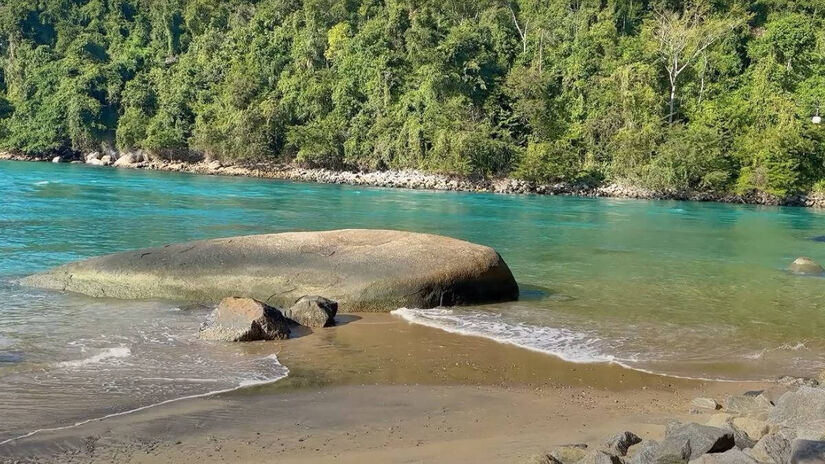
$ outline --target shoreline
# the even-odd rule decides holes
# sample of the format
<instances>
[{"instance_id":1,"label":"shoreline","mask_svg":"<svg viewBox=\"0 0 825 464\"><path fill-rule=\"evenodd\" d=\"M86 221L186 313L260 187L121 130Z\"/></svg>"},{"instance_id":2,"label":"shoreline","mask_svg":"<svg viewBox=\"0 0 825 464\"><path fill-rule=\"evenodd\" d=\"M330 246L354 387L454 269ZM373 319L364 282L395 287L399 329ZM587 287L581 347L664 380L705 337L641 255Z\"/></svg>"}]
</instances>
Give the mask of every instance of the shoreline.
<instances>
[{"instance_id":1,"label":"shoreline","mask_svg":"<svg viewBox=\"0 0 825 464\"><path fill-rule=\"evenodd\" d=\"M550 184L545 184L509 178L486 178L427 173L416 170L396 170L361 172L337 171L321 168L307 168L275 162L235 162L218 160L184 161L175 161L137 155L139 161L121 160L110 155L110 159L102 163L98 157L88 163L81 158L71 159L30 156L1 152L0 161L52 162L82 164L91 164L97 166L237 177L244 177L316 183L403 189L505 194L525 194L647 200L670 200L770 206L787 206L825 208L825 194L794 194L782 198L761 192L753 192L745 195L721 194L710 192L656 191L619 183L614 183L597 186L584 186L561 182ZM120 158L135 158L136 154L122 154Z\"/></svg>"},{"instance_id":2,"label":"shoreline","mask_svg":"<svg viewBox=\"0 0 825 464\"><path fill-rule=\"evenodd\" d=\"M179 400L62 429L41 432L0 446L0 462L141 462L146 463L177 462L192 455L204 462L258 462L278 456L278 462L405 462L416 456L426 462L516 462L546 452L548 447L582 441L594 443L618 431L631 430L649 439L659 439L672 419L704 423L714 411L691 411L691 399L697 396L723 396L757 388L774 391L783 388L778 383L732 383L674 379L635 371L607 363L578 364L483 338L458 335L407 322L386 314L359 314L343 320L341 325L291 340L251 344L248 350L279 351L279 360L291 370L289 376L274 383L238 389L204 397Z\"/></svg>"}]
</instances>

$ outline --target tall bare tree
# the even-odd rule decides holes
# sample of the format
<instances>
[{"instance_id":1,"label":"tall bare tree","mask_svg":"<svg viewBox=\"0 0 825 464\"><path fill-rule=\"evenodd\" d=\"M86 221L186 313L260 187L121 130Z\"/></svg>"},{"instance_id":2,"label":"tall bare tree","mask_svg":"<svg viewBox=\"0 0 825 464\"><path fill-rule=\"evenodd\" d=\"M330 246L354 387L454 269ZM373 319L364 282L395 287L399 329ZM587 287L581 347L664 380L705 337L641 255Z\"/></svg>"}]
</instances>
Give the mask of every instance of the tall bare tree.
<instances>
[{"instance_id":1,"label":"tall bare tree","mask_svg":"<svg viewBox=\"0 0 825 464\"><path fill-rule=\"evenodd\" d=\"M669 78L670 92L668 121L671 125L674 120L676 102L680 76L711 46L721 40L729 33L744 24L748 18L743 15L731 15L723 17L713 17L705 4L701 2L688 3L683 11L679 12L662 10L656 11L655 27L654 32L659 45L659 53Z\"/></svg>"}]
</instances>

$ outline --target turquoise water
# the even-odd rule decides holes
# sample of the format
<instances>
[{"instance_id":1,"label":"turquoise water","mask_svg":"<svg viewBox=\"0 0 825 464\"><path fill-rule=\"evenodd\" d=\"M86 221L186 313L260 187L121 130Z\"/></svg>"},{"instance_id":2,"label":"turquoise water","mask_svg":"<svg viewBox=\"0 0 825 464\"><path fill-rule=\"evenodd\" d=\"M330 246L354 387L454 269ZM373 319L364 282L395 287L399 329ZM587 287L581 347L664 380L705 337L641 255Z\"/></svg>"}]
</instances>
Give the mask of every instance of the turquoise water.
<instances>
[{"instance_id":1,"label":"turquoise water","mask_svg":"<svg viewBox=\"0 0 825 464\"><path fill-rule=\"evenodd\" d=\"M13 283L15 278L73 260L116 251L194 239L286 231L361 227L401 229L450 235L495 247L509 264L524 291L522 302L473 308L425 310L406 308L397 316L447 330L488 337L582 362L612 362L670 375L732 379L759 379L777 376L811 374L825 368L825 312L822 301L825 278L791 276L783 270L796 256L808 255L825 263L825 244L811 239L825 233L825 213L814 210L713 204L392 190L36 163L0 162L0 405L0 414L16 413L22 422L0 425L0 441L16 431L69 423L94 414L110 413L156 401L283 376L285 370L274 360L233 347L205 346L190 337L202 320L204 311L178 311L173 303L104 301L21 288ZM78 398L94 394L95 402L74 401L78 407L44 423L23 418L49 392Z\"/></svg>"}]
</instances>

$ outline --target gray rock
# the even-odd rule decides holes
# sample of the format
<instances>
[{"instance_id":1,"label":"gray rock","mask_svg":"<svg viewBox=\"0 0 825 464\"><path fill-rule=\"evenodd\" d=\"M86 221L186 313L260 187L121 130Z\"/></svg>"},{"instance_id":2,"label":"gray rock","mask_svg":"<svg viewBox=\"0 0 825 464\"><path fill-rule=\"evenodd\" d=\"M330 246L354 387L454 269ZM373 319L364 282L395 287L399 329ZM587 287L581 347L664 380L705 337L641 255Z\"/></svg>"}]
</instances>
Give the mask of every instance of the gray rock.
<instances>
[{"instance_id":1,"label":"gray rock","mask_svg":"<svg viewBox=\"0 0 825 464\"><path fill-rule=\"evenodd\" d=\"M792 442L791 449L790 464L825 464L825 441L820 441L796 439Z\"/></svg>"},{"instance_id":2,"label":"gray rock","mask_svg":"<svg viewBox=\"0 0 825 464\"><path fill-rule=\"evenodd\" d=\"M623 464L621 458L606 452L598 450L593 451L589 452L581 459L576 464Z\"/></svg>"},{"instance_id":3,"label":"gray rock","mask_svg":"<svg viewBox=\"0 0 825 464\"><path fill-rule=\"evenodd\" d=\"M726 399L725 406L726 411L738 413L740 415L762 418L766 418L771 411L773 410L774 406L770 400L762 393L755 396L751 395L734 395L730 396Z\"/></svg>"},{"instance_id":4,"label":"gray rock","mask_svg":"<svg viewBox=\"0 0 825 464\"><path fill-rule=\"evenodd\" d=\"M708 409L713 410L719 409L722 407L714 399L710 398L703 397L699 397L692 400L691 405L698 408L704 409Z\"/></svg>"},{"instance_id":5,"label":"gray rock","mask_svg":"<svg viewBox=\"0 0 825 464\"><path fill-rule=\"evenodd\" d=\"M768 416L768 421L770 424L788 427L795 427L804 426L821 421L825 420L825 389L809 387L801 387L797 390L788 392L782 395L773 409Z\"/></svg>"},{"instance_id":6,"label":"gray rock","mask_svg":"<svg viewBox=\"0 0 825 464\"><path fill-rule=\"evenodd\" d=\"M735 446L734 435L731 430L692 423L672 427L666 434L665 438L655 449L655 461L660 463L669 462L685 462L698 457L706 453L717 453L727 451Z\"/></svg>"},{"instance_id":7,"label":"gray rock","mask_svg":"<svg viewBox=\"0 0 825 464\"><path fill-rule=\"evenodd\" d=\"M791 273L799 275L815 275L825 273L825 269L809 257L797 257L788 268Z\"/></svg>"},{"instance_id":8,"label":"gray rock","mask_svg":"<svg viewBox=\"0 0 825 464\"><path fill-rule=\"evenodd\" d=\"M244 298L230 297L223 299L213 313L211 323L199 333L199 338L207 340L240 342L262 340L288 339L289 335L289 328L288 323L279 310L251 298Z\"/></svg>"},{"instance_id":9,"label":"gray rock","mask_svg":"<svg viewBox=\"0 0 825 464\"><path fill-rule=\"evenodd\" d=\"M641 442L642 439L633 433L628 431L617 433L617 434L608 439L605 445L606 450L611 453L620 456L626 456L628 449L632 446Z\"/></svg>"},{"instance_id":10,"label":"gray rock","mask_svg":"<svg viewBox=\"0 0 825 464\"><path fill-rule=\"evenodd\" d=\"M819 385L819 381L815 379L802 377L783 376L776 381L783 386L792 387L797 387L804 386L815 387Z\"/></svg>"},{"instance_id":11,"label":"gray rock","mask_svg":"<svg viewBox=\"0 0 825 464\"><path fill-rule=\"evenodd\" d=\"M722 453L705 454L694 460L690 460L691 464L757 464L757 461L737 448L734 448Z\"/></svg>"},{"instance_id":12,"label":"gray rock","mask_svg":"<svg viewBox=\"0 0 825 464\"><path fill-rule=\"evenodd\" d=\"M338 309L338 305L335 301L319 296L303 296L293 306L283 312L284 316L288 319L298 324L306 327L315 328L329 327L335 324L335 319Z\"/></svg>"},{"instance_id":13,"label":"gray rock","mask_svg":"<svg viewBox=\"0 0 825 464\"><path fill-rule=\"evenodd\" d=\"M99 297L130 299L160 298L182 301L218 301L223 298L240 294L280 307L290 306L303 295L321 294L338 302L340 311L349 312L390 311L404 307L430 308L442 305L474 304L516 300L520 289L506 263L492 248L442 236L387 230L340 230L336 231L287 233L206 240L115 254L69 264L23 279L24 284Z\"/></svg>"},{"instance_id":14,"label":"gray rock","mask_svg":"<svg viewBox=\"0 0 825 464\"><path fill-rule=\"evenodd\" d=\"M783 464L789 461L791 453L791 442L796 438L796 434L794 430L785 428L786 429L780 429L765 436L751 449L746 452L759 462L772 463L779 463Z\"/></svg>"},{"instance_id":15,"label":"gray rock","mask_svg":"<svg viewBox=\"0 0 825 464\"><path fill-rule=\"evenodd\" d=\"M634 447L630 450L632 454L628 462L631 464L649 464L654 462L656 457L656 449L660 443L654 440L646 440L638 447Z\"/></svg>"}]
</instances>

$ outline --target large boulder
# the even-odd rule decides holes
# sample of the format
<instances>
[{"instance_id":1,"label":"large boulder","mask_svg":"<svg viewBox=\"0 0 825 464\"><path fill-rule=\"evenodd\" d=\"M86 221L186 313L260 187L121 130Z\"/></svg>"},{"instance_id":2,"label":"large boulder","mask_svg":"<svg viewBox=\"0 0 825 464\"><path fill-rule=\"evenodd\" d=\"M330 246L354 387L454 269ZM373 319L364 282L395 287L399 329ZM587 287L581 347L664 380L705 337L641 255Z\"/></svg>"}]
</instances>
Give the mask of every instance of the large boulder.
<instances>
[{"instance_id":1,"label":"large boulder","mask_svg":"<svg viewBox=\"0 0 825 464\"><path fill-rule=\"evenodd\" d=\"M751 449L745 451L759 462L772 463L787 463L790 458L792 441L796 438L796 434L793 429L781 428L765 436Z\"/></svg>"},{"instance_id":2,"label":"large boulder","mask_svg":"<svg viewBox=\"0 0 825 464\"><path fill-rule=\"evenodd\" d=\"M289 335L289 324L279 310L254 299L246 298L229 297L222 300L212 315L210 323L199 332L199 338L207 340L239 342L265 340L287 339Z\"/></svg>"},{"instance_id":3,"label":"large boulder","mask_svg":"<svg viewBox=\"0 0 825 464\"><path fill-rule=\"evenodd\" d=\"M793 261L789 267L789 271L794 274L803 275L815 275L822 274L825 270L822 266L810 258L806 257L798 257Z\"/></svg>"},{"instance_id":4,"label":"large boulder","mask_svg":"<svg viewBox=\"0 0 825 464\"><path fill-rule=\"evenodd\" d=\"M664 440L657 445L652 454L653 462L660 463L667 463L686 462L697 458L706 453L718 453L726 451L735 446L734 437L732 430L691 423L682 425L676 425L669 427Z\"/></svg>"},{"instance_id":5,"label":"large boulder","mask_svg":"<svg viewBox=\"0 0 825 464\"><path fill-rule=\"evenodd\" d=\"M288 319L302 326L313 328L329 327L335 324L335 317L338 310L338 306L337 302L331 300L320 296L304 296L297 301L292 307L283 311L284 316Z\"/></svg>"},{"instance_id":6,"label":"large boulder","mask_svg":"<svg viewBox=\"0 0 825 464\"><path fill-rule=\"evenodd\" d=\"M810 427L815 424L825 422L825 389L809 387L802 387L795 391L790 391L782 395L777 402L775 407L771 411L768 417L768 422L773 425L777 426L792 427Z\"/></svg>"},{"instance_id":7,"label":"large boulder","mask_svg":"<svg viewBox=\"0 0 825 464\"><path fill-rule=\"evenodd\" d=\"M518 296L518 287L506 263L492 248L442 236L389 230L339 230L320 232L301 232L238 237L190 242L116 254L73 263L23 279L23 284L102 297L129 299L159 298L190 301L218 301L225 297L242 294L279 307L291 306L302 295L323 295L338 302L340 311L391 311L401 307L429 308L441 305L473 304L516 300Z\"/></svg>"},{"instance_id":8,"label":"large boulder","mask_svg":"<svg viewBox=\"0 0 825 464\"><path fill-rule=\"evenodd\" d=\"M726 411L738 413L738 415L761 418L766 418L773 409L774 405L761 391L759 394L753 395L748 394L742 395L734 395L730 396L726 399L725 406Z\"/></svg>"}]
</instances>

